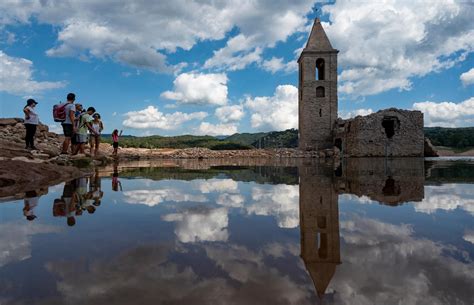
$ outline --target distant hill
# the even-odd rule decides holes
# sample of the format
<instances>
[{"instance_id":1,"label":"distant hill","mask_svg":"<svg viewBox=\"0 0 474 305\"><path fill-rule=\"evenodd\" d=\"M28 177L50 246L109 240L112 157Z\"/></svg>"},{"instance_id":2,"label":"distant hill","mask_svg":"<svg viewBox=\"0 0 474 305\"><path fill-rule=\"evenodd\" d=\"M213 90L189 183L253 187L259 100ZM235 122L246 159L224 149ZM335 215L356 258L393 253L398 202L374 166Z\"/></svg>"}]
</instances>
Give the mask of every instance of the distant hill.
<instances>
[{"instance_id":1,"label":"distant hill","mask_svg":"<svg viewBox=\"0 0 474 305\"><path fill-rule=\"evenodd\" d=\"M429 138L433 145L438 146L461 148L474 147L474 127L458 128L429 127L424 128L425 137Z\"/></svg>"},{"instance_id":2,"label":"distant hill","mask_svg":"<svg viewBox=\"0 0 474 305\"><path fill-rule=\"evenodd\" d=\"M262 137L267 135L269 133L261 132L259 133L237 133L227 137L224 140L245 145L251 145L255 142Z\"/></svg>"},{"instance_id":3,"label":"distant hill","mask_svg":"<svg viewBox=\"0 0 474 305\"><path fill-rule=\"evenodd\" d=\"M216 150L229 149L273 148L294 148L298 146L298 129L289 129L284 131L265 132L253 133L238 133L227 137L197 136L189 135L166 137L157 135L148 137L124 136L120 138L121 147L161 148L176 148L203 147ZM460 128L425 127L424 130L425 134L435 146L441 146L457 148L465 148L474 147L474 127ZM111 142L111 134L103 135L104 142Z\"/></svg>"},{"instance_id":4,"label":"distant hill","mask_svg":"<svg viewBox=\"0 0 474 305\"><path fill-rule=\"evenodd\" d=\"M154 136L141 137L129 136L121 136L119 142L122 147L152 148L178 148L201 147L208 148L213 150L236 149L249 149L254 148L251 146L232 142L225 140L220 140L211 136L197 136L189 135L165 137L163 136L154 135ZM104 134L103 138L104 142L111 143L112 140L110 135L106 136Z\"/></svg>"}]
</instances>

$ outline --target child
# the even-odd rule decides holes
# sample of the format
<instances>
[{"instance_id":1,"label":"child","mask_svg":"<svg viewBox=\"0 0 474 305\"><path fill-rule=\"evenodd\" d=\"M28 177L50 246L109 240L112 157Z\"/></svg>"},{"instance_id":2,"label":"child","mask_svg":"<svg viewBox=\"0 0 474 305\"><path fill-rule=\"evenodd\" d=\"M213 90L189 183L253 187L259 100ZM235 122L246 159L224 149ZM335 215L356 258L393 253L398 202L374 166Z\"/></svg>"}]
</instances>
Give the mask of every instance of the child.
<instances>
[{"instance_id":1,"label":"child","mask_svg":"<svg viewBox=\"0 0 474 305\"><path fill-rule=\"evenodd\" d=\"M96 157L98 153L100 142L100 135L103 129L104 129L103 124L100 118L100 114L96 113L92 116L94 120L91 122L92 128L95 131L95 135L91 130L90 135L89 143L90 145L90 155Z\"/></svg>"},{"instance_id":2,"label":"child","mask_svg":"<svg viewBox=\"0 0 474 305\"><path fill-rule=\"evenodd\" d=\"M122 130L121 129L120 134L117 129L114 129L113 133L112 134L113 146L114 150L113 151L113 155L116 156L118 152L119 142L119 138L122 134Z\"/></svg>"}]
</instances>

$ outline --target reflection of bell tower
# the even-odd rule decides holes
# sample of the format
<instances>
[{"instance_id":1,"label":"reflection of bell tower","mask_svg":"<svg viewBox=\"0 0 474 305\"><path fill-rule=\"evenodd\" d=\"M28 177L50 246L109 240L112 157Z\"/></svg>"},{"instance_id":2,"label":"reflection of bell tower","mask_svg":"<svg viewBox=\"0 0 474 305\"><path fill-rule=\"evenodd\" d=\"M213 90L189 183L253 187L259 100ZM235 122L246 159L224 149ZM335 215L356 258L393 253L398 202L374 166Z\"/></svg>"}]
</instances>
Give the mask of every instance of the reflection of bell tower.
<instances>
[{"instance_id":1,"label":"reflection of bell tower","mask_svg":"<svg viewBox=\"0 0 474 305\"><path fill-rule=\"evenodd\" d=\"M338 196L333 184L331 171L324 173L321 167L310 166L306 167L303 166L299 168L300 176L300 206L301 256L310 275L314 283L317 293L320 298L324 295L327 288L336 270L336 266L341 263L340 256L339 216L338 211Z\"/></svg>"}]
</instances>

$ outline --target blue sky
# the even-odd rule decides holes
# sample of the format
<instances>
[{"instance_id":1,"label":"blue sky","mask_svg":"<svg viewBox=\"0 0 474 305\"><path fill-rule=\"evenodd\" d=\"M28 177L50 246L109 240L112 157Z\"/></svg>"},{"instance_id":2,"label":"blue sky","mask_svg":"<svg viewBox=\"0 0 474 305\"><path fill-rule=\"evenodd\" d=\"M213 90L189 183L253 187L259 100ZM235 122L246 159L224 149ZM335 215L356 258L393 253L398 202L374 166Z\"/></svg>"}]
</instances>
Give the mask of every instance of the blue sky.
<instances>
[{"instance_id":1,"label":"blue sky","mask_svg":"<svg viewBox=\"0 0 474 305\"><path fill-rule=\"evenodd\" d=\"M284 1L163 1L67 0L31 1L12 0L0 3L0 117L19 117L27 97L36 98L41 121L58 131L52 120L51 109L54 104L65 99L67 92L76 92L78 101L87 106L94 106L102 116L108 133L115 128L122 128L126 134L142 135L157 134L163 135L194 134L224 135L240 132L280 130L297 127L297 70L296 59L305 43L315 16L320 17L333 47L339 49L339 116L346 117L368 113L390 107L417 109L425 112L425 126L474 126L474 5L468 1L343 1L318 3L306 0Z\"/></svg>"}]
</instances>

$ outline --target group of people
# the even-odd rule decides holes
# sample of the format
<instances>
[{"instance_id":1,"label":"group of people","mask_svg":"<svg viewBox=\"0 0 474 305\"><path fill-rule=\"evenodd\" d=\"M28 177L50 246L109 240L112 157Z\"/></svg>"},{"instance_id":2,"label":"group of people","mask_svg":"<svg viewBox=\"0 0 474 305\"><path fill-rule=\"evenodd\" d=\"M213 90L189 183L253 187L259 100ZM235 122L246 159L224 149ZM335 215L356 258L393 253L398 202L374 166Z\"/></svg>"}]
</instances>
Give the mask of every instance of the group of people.
<instances>
[{"instance_id":1,"label":"group of people","mask_svg":"<svg viewBox=\"0 0 474 305\"><path fill-rule=\"evenodd\" d=\"M74 93L68 93L65 108L65 120L61 123L63 130L65 139L63 143L61 154L68 154L68 150L71 145L71 152L74 156L79 153L84 154L85 152L85 146L88 141L88 135L90 135L89 141L90 147L90 154L96 156L98 153L100 142L100 135L104 128L99 112L97 114L94 107L88 107L86 111L80 103L75 103L76 97Z\"/></svg>"},{"instance_id":2,"label":"group of people","mask_svg":"<svg viewBox=\"0 0 474 305\"><path fill-rule=\"evenodd\" d=\"M69 154L69 148L72 155L81 154L85 154L85 146L89 142L91 156L98 156L101 139L101 134L104 129L104 125L99 114L94 107L83 108L82 104L76 102L76 95L70 92L67 96L67 100L65 105L63 104L65 115L64 119L61 123L65 139L61 148L61 154ZM39 124L39 117L36 111L37 102L33 99L28 99L23 111L25 115L24 122L26 133L25 139L26 149L33 150L37 149L34 142L37 125ZM113 146L113 155L117 155L118 151L118 142L122 132L115 129L112 134Z\"/></svg>"}]
</instances>

